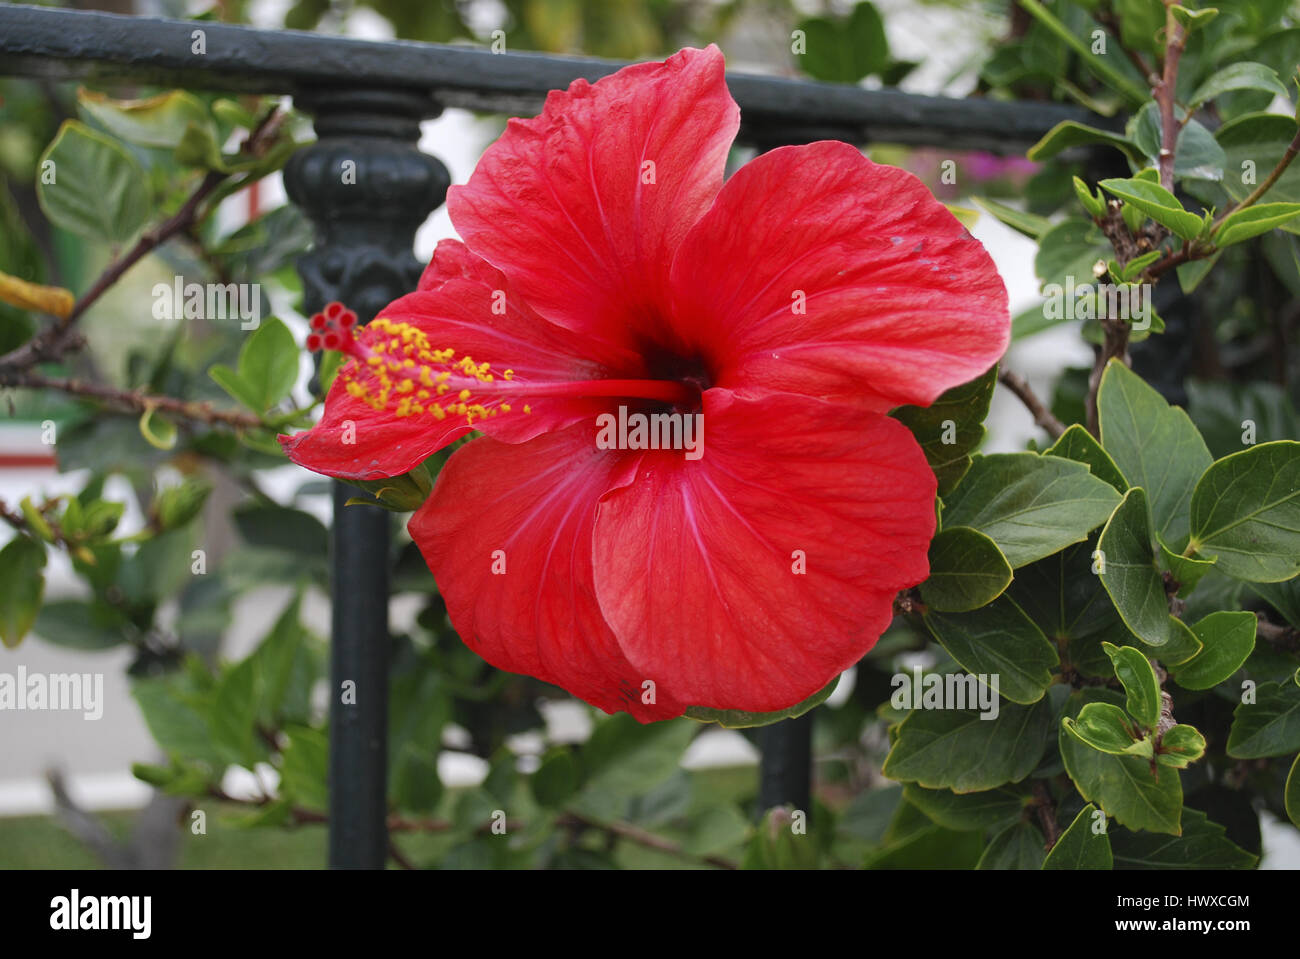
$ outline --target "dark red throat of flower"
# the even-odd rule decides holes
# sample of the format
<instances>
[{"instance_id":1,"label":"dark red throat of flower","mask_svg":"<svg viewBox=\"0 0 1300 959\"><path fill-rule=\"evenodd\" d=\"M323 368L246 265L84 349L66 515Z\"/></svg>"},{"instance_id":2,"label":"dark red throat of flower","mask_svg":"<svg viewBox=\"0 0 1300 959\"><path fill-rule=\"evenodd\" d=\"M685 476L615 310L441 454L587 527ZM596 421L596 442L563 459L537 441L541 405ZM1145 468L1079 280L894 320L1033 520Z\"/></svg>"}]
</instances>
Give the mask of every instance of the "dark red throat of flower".
<instances>
[{"instance_id":1,"label":"dark red throat of flower","mask_svg":"<svg viewBox=\"0 0 1300 959\"><path fill-rule=\"evenodd\" d=\"M512 403L521 401L523 413L531 413L530 399L553 397L580 398L618 398L647 401L687 409L698 409L702 389L694 382L675 379L605 379L562 381L528 381L516 379L511 368L498 373L467 355L456 356L454 348L436 348L422 331L408 323L377 317L368 324L364 343L356 336L357 314L336 301L311 317L308 350L334 349L358 361L340 371L348 393L377 409L390 409L398 417L427 414L441 421L448 416L466 416L468 423L515 410Z\"/></svg>"}]
</instances>

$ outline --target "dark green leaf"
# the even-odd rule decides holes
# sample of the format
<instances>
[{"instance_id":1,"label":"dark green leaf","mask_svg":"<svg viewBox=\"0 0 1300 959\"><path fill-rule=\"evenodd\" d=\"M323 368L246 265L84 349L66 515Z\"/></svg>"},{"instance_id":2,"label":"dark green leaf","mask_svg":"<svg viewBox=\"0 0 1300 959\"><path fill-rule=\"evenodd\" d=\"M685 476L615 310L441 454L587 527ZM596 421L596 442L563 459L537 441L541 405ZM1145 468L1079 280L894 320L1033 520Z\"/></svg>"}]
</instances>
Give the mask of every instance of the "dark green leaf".
<instances>
[{"instance_id":1,"label":"dark green leaf","mask_svg":"<svg viewBox=\"0 0 1300 959\"><path fill-rule=\"evenodd\" d=\"M1190 240L1199 234L1203 221L1197 214L1186 211L1176 197L1158 184L1139 179L1104 179L1099 184L1113 195L1140 210L1152 219L1168 228L1180 237Z\"/></svg>"},{"instance_id":2,"label":"dark green leaf","mask_svg":"<svg viewBox=\"0 0 1300 959\"><path fill-rule=\"evenodd\" d=\"M1127 491L1128 485L1114 461L1091 434L1081 425L1076 423L1071 425L1046 452L1046 454L1086 464L1094 476L1110 484L1122 495Z\"/></svg>"},{"instance_id":3,"label":"dark green leaf","mask_svg":"<svg viewBox=\"0 0 1300 959\"><path fill-rule=\"evenodd\" d=\"M16 648L36 620L44 590L44 570L46 559L45 546L24 535L16 535L0 551L0 639L6 647Z\"/></svg>"},{"instance_id":4,"label":"dark green leaf","mask_svg":"<svg viewBox=\"0 0 1300 959\"><path fill-rule=\"evenodd\" d=\"M1094 830L1097 808L1090 803L1081 810L1072 823L1060 837L1043 862L1042 869L1095 870L1110 870L1113 866L1112 852L1109 838L1104 828L1100 831Z\"/></svg>"},{"instance_id":5,"label":"dark green leaf","mask_svg":"<svg viewBox=\"0 0 1300 959\"><path fill-rule=\"evenodd\" d=\"M1039 762L1051 731L1052 710L1044 698L1030 707L1002 703L996 718L982 718L980 711L952 709L915 710L898 726L898 735L883 766L884 775L899 781L913 782L930 789L948 789L960 793L979 792L1024 779Z\"/></svg>"},{"instance_id":6,"label":"dark green leaf","mask_svg":"<svg viewBox=\"0 0 1300 959\"><path fill-rule=\"evenodd\" d=\"M1095 803L1109 815L1130 828L1177 834L1182 803L1182 785L1177 771L1166 767L1153 774L1149 760L1132 756L1113 755L1096 750L1075 737L1063 721L1059 734L1058 743L1067 772L1084 798ZM1075 717L1088 701L1112 702L1119 697L1104 691L1089 690L1071 695L1065 718Z\"/></svg>"},{"instance_id":7,"label":"dark green leaf","mask_svg":"<svg viewBox=\"0 0 1300 959\"><path fill-rule=\"evenodd\" d=\"M1110 835L1116 869L1217 869L1252 868L1258 859L1228 840L1223 827L1211 821L1200 810L1185 808L1182 817L1182 835L1174 837L1117 829Z\"/></svg>"},{"instance_id":8,"label":"dark green leaf","mask_svg":"<svg viewBox=\"0 0 1300 959\"><path fill-rule=\"evenodd\" d=\"M1293 681L1259 683L1254 691L1255 702L1241 702L1236 708L1226 747L1228 755L1242 760L1285 755L1300 751L1300 687Z\"/></svg>"},{"instance_id":9,"label":"dark green leaf","mask_svg":"<svg viewBox=\"0 0 1300 959\"><path fill-rule=\"evenodd\" d=\"M925 623L935 637L958 663L972 675L997 677L995 691L1015 703L1029 704L1040 700L1052 680L1052 670L1059 662L1056 650L1036 624L1010 598L1000 598L984 608L965 613L926 612Z\"/></svg>"},{"instance_id":10,"label":"dark green leaf","mask_svg":"<svg viewBox=\"0 0 1300 959\"><path fill-rule=\"evenodd\" d=\"M1197 484L1191 500L1192 534L1197 553L1217 559L1218 568L1231 576L1253 582L1279 582L1300 574L1300 442L1280 441L1255 446L1214 463Z\"/></svg>"},{"instance_id":11,"label":"dark green leaf","mask_svg":"<svg viewBox=\"0 0 1300 959\"><path fill-rule=\"evenodd\" d=\"M1184 411L1170 405L1138 376L1118 361L1111 360L1104 371L1098 399L1098 408L1102 446L1111 456L1130 486L1139 486L1148 492L1153 529L1172 549L1181 550L1187 541L1189 504L1197 481L1212 461L1204 442Z\"/></svg>"},{"instance_id":12,"label":"dark green leaf","mask_svg":"<svg viewBox=\"0 0 1300 959\"><path fill-rule=\"evenodd\" d=\"M947 391L928 407L906 406L898 408L892 414L911 430L922 448L938 480L938 494L945 497L970 467L970 452L977 447L984 435L983 421L987 415L997 376L997 366L977 378Z\"/></svg>"},{"instance_id":13,"label":"dark green leaf","mask_svg":"<svg viewBox=\"0 0 1300 959\"><path fill-rule=\"evenodd\" d=\"M972 527L993 539L1014 569L1052 554L1070 544L1085 539L1089 531L1102 523L1120 501L1112 486L1091 475L1086 465L1059 458L1028 453L994 454L976 459L967 475L946 501L944 525Z\"/></svg>"},{"instance_id":14,"label":"dark green leaf","mask_svg":"<svg viewBox=\"0 0 1300 959\"><path fill-rule=\"evenodd\" d=\"M1243 664L1254 648L1257 622L1255 615L1248 611L1220 611L1206 616L1191 627L1202 644L1202 651L1186 663L1170 668L1179 686L1192 690L1208 689L1230 678Z\"/></svg>"},{"instance_id":15,"label":"dark green leaf","mask_svg":"<svg viewBox=\"0 0 1300 959\"><path fill-rule=\"evenodd\" d=\"M1031 870L1041 868L1044 858L1044 840L1039 828L1029 821L1020 821L1004 828L991 839L976 866L976 870Z\"/></svg>"},{"instance_id":16,"label":"dark green leaf","mask_svg":"<svg viewBox=\"0 0 1300 959\"><path fill-rule=\"evenodd\" d=\"M1012 570L996 544L985 535L967 527L949 527L942 530L931 542L929 553L930 575L920 587L922 600L930 609L940 612L959 612L973 610L989 603L1001 594L1012 580Z\"/></svg>"},{"instance_id":17,"label":"dark green leaf","mask_svg":"<svg viewBox=\"0 0 1300 959\"><path fill-rule=\"evenodd\" d=\"M37 182L37 191L42 209L52 222L79 235L117 244L130 240L144 224L149 214L149 192L144 171L134 157L118 143L75 120L66 120L41 158L42 169L51 172L50 182L42 175Z\"/></svg>"}]
</instances>

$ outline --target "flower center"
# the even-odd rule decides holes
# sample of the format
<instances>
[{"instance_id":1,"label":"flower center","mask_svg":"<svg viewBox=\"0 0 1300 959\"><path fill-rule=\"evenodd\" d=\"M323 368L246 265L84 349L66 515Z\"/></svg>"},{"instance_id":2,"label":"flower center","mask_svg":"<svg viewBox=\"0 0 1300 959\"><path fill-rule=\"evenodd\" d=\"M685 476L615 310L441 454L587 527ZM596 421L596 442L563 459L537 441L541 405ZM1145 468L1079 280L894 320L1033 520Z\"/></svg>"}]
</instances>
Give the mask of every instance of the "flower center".
<instances>
[{"instance_id":1,"label":"flower center","mask_svg":"<svg viewBox=\"0 0 1300 959\"><path fill-rule=\"evenodd\" d=\"M332 303L312 317L307 347L313 351L323 348L337 350L356 360L338 371L349 394L378 410L388 409L397 417L427 414L440 421L449 416L465 416L468 424L514 410L514 404L522 401L522 413L531 413L530 399L549 397L593 398L600 397L633 399L679 407L699 407L700 386L684 379L605 379L562 381L530 381L516 378L512 368L496 374L487 362L479 363L466 353L458 357L453 348L435 348L424 332L407 323L377 317L366 327L371 333L364 344L355 337L356 314L337 303Z\"/></svg>"}]
</instances>

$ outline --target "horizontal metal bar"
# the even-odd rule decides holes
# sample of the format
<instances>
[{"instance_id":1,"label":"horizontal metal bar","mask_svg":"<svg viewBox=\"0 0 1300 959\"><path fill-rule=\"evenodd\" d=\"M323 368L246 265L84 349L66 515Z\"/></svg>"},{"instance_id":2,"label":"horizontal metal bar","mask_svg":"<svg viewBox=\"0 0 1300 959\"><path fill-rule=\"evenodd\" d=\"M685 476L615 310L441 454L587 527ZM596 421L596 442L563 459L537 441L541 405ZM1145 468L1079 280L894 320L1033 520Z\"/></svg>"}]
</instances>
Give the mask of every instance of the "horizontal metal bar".
<instances>
[{"instance_id":1,"label":"horizontal metal bar","mask_svg":"<svg viewBox=\"0 0 1300 959\"><path fill-rule=\"evenodd\" d=\"M620 61L510 52L495 54L482 47L394 41L375 42L287 30L267 30L203 21L184 21L0 4L0 74L100 81L122 81L245 92L294 94L315 86L348 86L419 90L446 106L522 115L537 113L548 90L565 88L579 76L593 81L626 65ZM946 98L742 73L728 73L728 84L743 113L742 139L765 145L825 138L1011 152L1021 152L1064 119L1089 120L1088 112L1058 104ZM203 30L204 53L194 53L193 31Z\"/></svg>"}]
</instances>

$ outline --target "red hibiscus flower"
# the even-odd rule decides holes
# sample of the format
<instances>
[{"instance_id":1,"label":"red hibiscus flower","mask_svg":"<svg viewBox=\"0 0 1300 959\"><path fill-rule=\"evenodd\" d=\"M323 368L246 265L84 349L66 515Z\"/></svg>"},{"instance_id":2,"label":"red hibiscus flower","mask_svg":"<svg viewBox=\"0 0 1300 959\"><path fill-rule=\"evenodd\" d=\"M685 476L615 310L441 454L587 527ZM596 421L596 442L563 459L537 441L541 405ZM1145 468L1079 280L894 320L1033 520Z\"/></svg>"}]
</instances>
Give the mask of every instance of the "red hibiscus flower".
<instances>
[{"instance_id":1,"label":"red hibiscus flower","mask_svg":"<svg viewBox=\"0 0 1300 959\"><path fill-rule=\"evenodd\" d=\"M397 300L353 338L350 315L318 316L314 343L352 354L330 391L318 426L281 441L291 460L329 476L367 480L401 474L472 429L485 434L453 453L408 529L428 562L460 637L490 664L552 683L607 711L625 710L642 722L678 716L688 705L767 712L786 708L812 695L867 652L890 621L894 595L927 577L936 481L911 433L885 413L902 404L925 404L990 367L1006 346L1010 326L1005 290L986 252L910 173L874 164L845 142L820 142L765 152L722 181L740 113L725 87L723 55L712 45L551 93L540 117L513 121L447 203L463 242L442 241L414 293ZM625 413L703 415L703 456L680 449L610 449L600 432L620 407Z\"/></svg>"}]
</instances>

